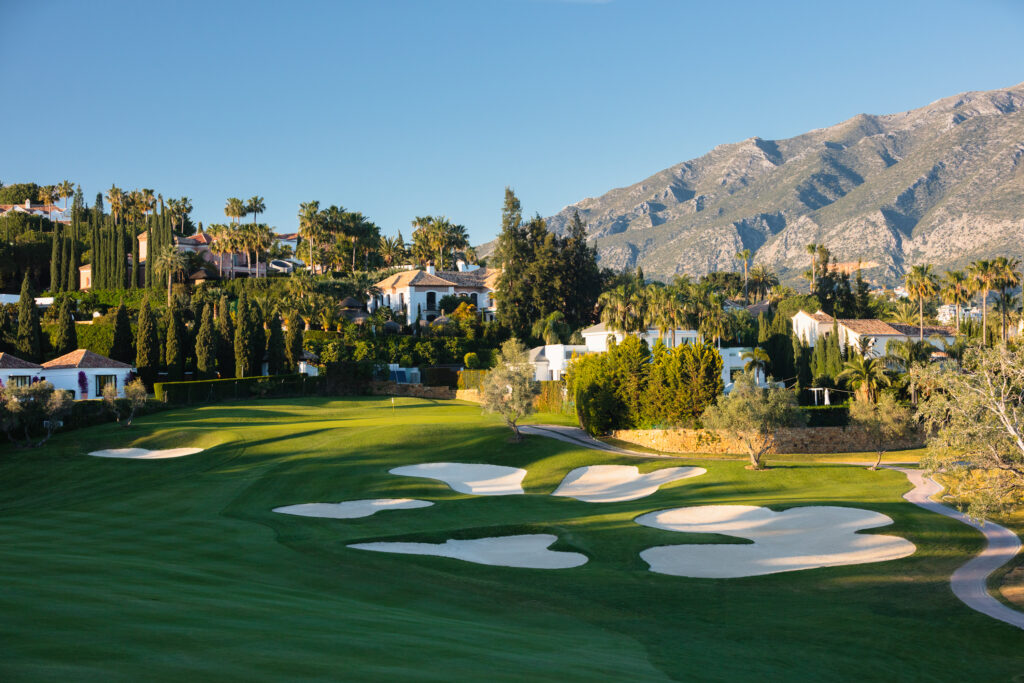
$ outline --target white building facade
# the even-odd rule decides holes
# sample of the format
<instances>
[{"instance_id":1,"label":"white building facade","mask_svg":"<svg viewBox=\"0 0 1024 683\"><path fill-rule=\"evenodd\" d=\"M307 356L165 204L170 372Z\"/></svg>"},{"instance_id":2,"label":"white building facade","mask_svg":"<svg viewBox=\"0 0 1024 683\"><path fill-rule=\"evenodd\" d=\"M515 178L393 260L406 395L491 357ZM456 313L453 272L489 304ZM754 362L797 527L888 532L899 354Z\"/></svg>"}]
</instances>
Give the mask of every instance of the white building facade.
<instances>
[{"instance_id":1,"label":"white building facade","mask_svg":"<svg viewBox=\"0 0 1024 683\"><path fill-rule=\"evenodd\" d=\"M6 353L0 353L0 380L6 386L25 386L38 381L49 381L56 389L71 392L73 398L77 400L102 397L102 392L106 385L111 384L115 387L119 396L124 397L124 387L134 375L134 368L128 364L113 360L87 350L80 349L39 365L23 360Z\"/></svg>"},{"instance_id":2,"label":"white building facade","mask_svg":"<svg viewBox=\"0 0 1024 683\"><path fill-rule=\"evenodd\" d=\"M921 338L922 331L918 326L898 323L890 323L875 319L835 319L820 311L814 314L809 314L802 310L792 317L794 334L813 348L818 340L832 333L833 329L838 330L840 345L844 349L848 344L860 349L863 339L870 339L870 347L869 355L879 357L886 355L886 347L890 341L900 341L917 340ZM955 341L955 332L951 327L937 326L923 326L923 336L925 340L941 339L947 346Z\"/></svg>"},{"instance_id":3,"label":"white building facade","mask_svg":"<svg viewBox=\"0 0 1024 683\"><path fill-rule=\"evenodd\" d=\"M501 270L482 268L459 261L457 271L438 271L430 264L425 271L418 269L399 272L375 284L377 292L368 301L368 309L371 313L379 307L390 307L395 313L405 313L407 322L412 323L417 319L431 321L442 315L439 306L442 297L456 294L475 306L485 321L494 319L496 314L494 294Z\"/></svg>"}]
</instances>

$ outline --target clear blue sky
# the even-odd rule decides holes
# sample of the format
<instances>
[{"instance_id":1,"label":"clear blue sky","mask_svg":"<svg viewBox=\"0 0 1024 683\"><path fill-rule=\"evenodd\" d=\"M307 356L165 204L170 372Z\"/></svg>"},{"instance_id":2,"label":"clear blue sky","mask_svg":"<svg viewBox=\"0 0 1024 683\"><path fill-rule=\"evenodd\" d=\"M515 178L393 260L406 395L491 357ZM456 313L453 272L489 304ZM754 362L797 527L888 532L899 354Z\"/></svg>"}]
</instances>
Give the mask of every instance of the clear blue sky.
<instances>
[{"instance_id":1,"label":"clear blue sky","mask_svg":"<svg viewBox=\"0 0 1024 683\"><path fill-rule=\"evenodd\" d=\"M722 144L754 136L781 138L838 122L860 112L887 113L914 108L959 91L995 89L1024 81L1024 3L1015 1L699 2L640 0L367 0L363 2L107 2L0 0L0 74L2 78L0 181L52 183L67 178L82 185L88 201L114 183L123 188L151 187L167 196L191 196L197 221L222 223L225 198L262 195L268 208L264 218L280 232L295 230L298 202L316 199L364 212L388 233L410 234L409 221L418 214L444 214L468 227L475 243L491 239L498 230L504 186L514 187L527 213L551 214L571 203L632 182Z\"/></svg>"}]
</instances>

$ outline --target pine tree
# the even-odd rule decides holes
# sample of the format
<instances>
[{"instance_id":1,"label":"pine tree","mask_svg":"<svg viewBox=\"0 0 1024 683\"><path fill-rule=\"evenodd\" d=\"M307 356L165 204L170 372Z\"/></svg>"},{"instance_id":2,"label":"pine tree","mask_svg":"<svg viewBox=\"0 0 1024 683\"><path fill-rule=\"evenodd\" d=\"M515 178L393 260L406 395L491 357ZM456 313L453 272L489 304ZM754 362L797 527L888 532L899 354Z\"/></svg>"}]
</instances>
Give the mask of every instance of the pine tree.
<instances>
[{"instance_id":1,"label":"pine tree","mask_svg":"<svg viewBox=\"0 0 1024 683\"><path fill-rule=\"evenodd\" d=\"M248 301L245 291L243 290L238 300L236 311L237 322L233 344L235 367L235 375L240 378L254 374L253 369L249 365L251 361L251 348L253 344L253 337L250 324L251 318Z\"/></svg>"},{"instance_id":2,"label":"pine tree","mask_svg":"<svg viewBox=\"0 0 1024 683\"><path fill-rule=\"evenodd\" d=\"M216 362L218 346L217 335L212 307L210 304L206 304L203 309L196 339L195 349L196 353L196 367L199 378L204 379L215 377L216 373Z\"/></svg>"},{"instance_id":3,"label":"pine tree","mask_svg":"<svg viewBox=\"0 0 1024 683\"><path fill-rule=\"evenodd\" d=\"M18 329L16 337L16 351L18 356L25 360L32 362L40 362L42 358L42 333L38 310L35 304L34 295L29 282L28 272L25 273L18 305Z\"/></svg>"},{"instance_id":4,"label":"pine tree","mask_svg":"<svg viewBox=\"0 0 1024 683\"><path fill-rule=\"evenodd\" d=\"M275 315L270 319L267 346L268 374L274 375L286 372L287 356L285 345L285 340L279 316Z\"/></svg>"},{"instance_id":5,"label":"pine tree","mask_svg":"<svg viewBox=\"0 0 1024 683\"><path fill-rule=\"evenodd\" d=\"M68 297L62 297L58 305L57 328L53 343L55 356L60 356L78 349L77 331L72 312L72 299Z\"/></svg>"},{"instance_id":6,"label":"pine tree","mask_svg":"<svg viewBox=\"0 0 1024 683\"><path fill-rule=\"evenodd\" d=\"M155 321L152 314L148 297L143 302L138 318L137 339L136 367L140 376L147 385L151 387L157 376L157 371L160 360L160 350Z\"/></svg>"},{"instance_id":7,"label":"pine tree","mask_svg":"<svg viewBox=\"0 0 1024 683\"><path fill-rule=\"evenodd\" d=\"M560 255L562 282L562 297L566 322L573 329L579 328L594 322L594 311L597 305L597 298L601 293L601 272L597 265L597 250L587 245L587 229L580 217L579 211L573 211L568 233Z\"/></svg>"},{"instance_id":8,"label":"pine tree","mask_svg":"<svg viewBox=\"0 0 1024 683\"><path fill-rule=\"evenodd\" d=\"M218 310L217 343L217 361L220 378L235 377L235 364L233 347L235 334L235 329L232 320L227 296L222 296L219 301Z\"/></svg>"},{"instance_id":9,"label":"pine tree","mask_svg":"<svg viewBox=\"0 0 1024 683\"><path fill-rule=\"evenodd\" d=\"M121 302L116 310L113 335L113 341L110 356L112 359L127 363L131 363L132 359L135 355L133 351L132 333L127 310L123 302Z\"/></svg>"},{"instance_id":10,"label":"pine tree","mask_svg":"<svg viewBox=\"0 0 1024 683\"><path fill-rule=\"evenodd\" d=\"M297 313L292 313L288 320L288 328L285 341L286 357L287 367L285 371L290 373L298 371L298 364L301 359L303 347L303 323L300 317Z\"/></svg>"}]
</instances>

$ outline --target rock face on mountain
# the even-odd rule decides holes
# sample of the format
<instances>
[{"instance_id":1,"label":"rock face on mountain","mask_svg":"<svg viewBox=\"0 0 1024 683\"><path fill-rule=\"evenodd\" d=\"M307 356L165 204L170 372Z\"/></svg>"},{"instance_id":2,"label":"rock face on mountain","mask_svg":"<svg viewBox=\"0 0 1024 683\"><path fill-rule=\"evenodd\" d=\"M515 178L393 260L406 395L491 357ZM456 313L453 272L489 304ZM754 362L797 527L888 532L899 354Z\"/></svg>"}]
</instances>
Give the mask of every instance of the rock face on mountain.
<instances>
[{"instance_id":1,"label":"rock face on mountain","mask_svg":"<svg viewBox=\"0 0 1024 683\"><path fill-rule=\"evenodd\" d=\"M1024 83L1004 90L960 94L905 113L878 116L859 115L840 124L784 140L752 139L716 147L704 156L666 169L636 184L576 203L547 219L550 230L563 233L574 209L578 210L596 244L602 266L618 269L642 266L649 277L667 280L680 273L696 274L740 268L734 254L748 247L755 254L754 261L775 269L784 280L794 280L810 266L805 247L808 243L825 244L841 262L865 262L865 276L876 282L894 284L910 265L927 262L940 266L960 266L976 258L1006 255L1024 257Z\"/></svg>"}]
</instances>

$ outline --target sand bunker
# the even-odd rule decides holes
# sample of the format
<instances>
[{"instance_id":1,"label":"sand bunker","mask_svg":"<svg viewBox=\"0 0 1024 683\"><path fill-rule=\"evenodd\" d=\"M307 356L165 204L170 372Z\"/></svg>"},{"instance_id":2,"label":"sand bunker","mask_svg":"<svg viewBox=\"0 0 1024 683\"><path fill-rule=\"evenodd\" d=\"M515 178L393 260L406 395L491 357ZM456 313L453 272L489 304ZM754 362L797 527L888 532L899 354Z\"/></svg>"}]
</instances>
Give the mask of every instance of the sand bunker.
<instances>
[{"instance_id":1,"label":"sand bunker","mask_svg":"<svg viewBox=\"0 0 1024 683\"><path fill-rule=\"evenodd\" d=\"M912 543L897 536L859 534L855 531L892 524L893 520L886 515L862 509L826 506L800 507L778 512L762 507L735 505L715 505L669 509L640 516L634 521L645 526L681 532L722 534L753 540L754 544L696 544L663 546L646 549L639 554L653 572L678 576L705 578L736 578L823 567L878 562L898 559L913 554L917 547Z\"/></svg>"},{"instance_id":2,"label":"sand bunker","mask_svg":"<svg viewBox=\"0 0 1024 683\"><path fill-rule=\"evenodd\" d=\"M472 464L439 462L397 467L390 470L391 474L413 477L420 477L440 480L456 491L476 495L501 495L524 494L521 483L527 473L525 469L485 464Z\"/></svg>"},{"instance_id":3,"label":"sand bunker","mask_svg":"<svg viewBox=\"0 0 1024 683\"><path fill-rule=\"evenodd\" d=\"M661 469L640 475L636 466L612 465L597 465L573 469L562 481L558 488L552 495L570 497L586 502L605 503L635 500L648 496L658 491L660 485L674 481L704 475L708 470L697 467L673 467Z\"/></svg>"},{"instance_id":4,"label":"sand bunker","mask_svg":"<svg viewBox=\"0 0 1024 683\"><path fill-rule=\"evenodd\" d=\"M370 551L437 556L451 558L479 564L521 568L546 569L562 569L584 565L588 559L585 555L573 552L552 551L547 548L558 539L554 534L528 534L499 537L493 537L470 540L449 540L442 544L395 542L380 542L353 544L347 547Z\"/></svg>"},{"instance_id":5,"label":"sand bunker","mask_svg":"<svg viewBox=\"0 0 1024 683\"><path fill-rule=\"evenodd\" d=\"M89 455L94 456L111 458L154 459L174 458L199 453L205 449L199 448L181 448L157 450L151 450L139 448L119 448L117 449L107 449L90 452Z\"/></svg>"},{"instance_id":6,"label":"sand bunker","mask_svg":"<svg viewBox=\"0 0 1024 683\"><path fill-rule=\"evenodd\" d=\"M404 499L372 499L348 501L337 503L312 503L292 505L274 508L273 511L278 513L302 516L339 519L350 519L367 517L384 510L411 509L432 506L432 502L421 500L402 498Z\"/></svg>"}]
</instances>

